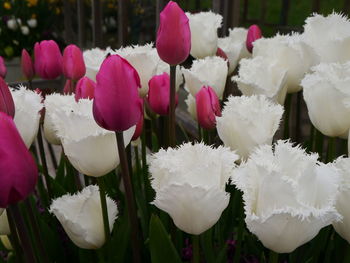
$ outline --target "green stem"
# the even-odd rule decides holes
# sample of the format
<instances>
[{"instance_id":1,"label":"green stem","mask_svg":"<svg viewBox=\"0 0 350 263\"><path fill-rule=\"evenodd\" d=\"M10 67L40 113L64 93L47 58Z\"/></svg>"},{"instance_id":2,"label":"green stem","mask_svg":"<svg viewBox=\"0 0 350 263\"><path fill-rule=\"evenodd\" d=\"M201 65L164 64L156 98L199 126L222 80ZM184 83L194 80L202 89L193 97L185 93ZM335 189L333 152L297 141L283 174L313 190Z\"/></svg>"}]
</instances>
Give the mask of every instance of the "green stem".
<instances>
[{"instance_id":1,"label":"green stem","mask_svg":"<svg viewBox=\"0 0 350 263\"><path fill-rule=\"evenodd\" d=\"M124 143L123 132L118 132L117 130L116 135L119 156L121 168L121 173L123 180L125 191L128 210L130 223L131 227L131 240L132 244L133 256L134 263L141 263L141 257L138 239L139 235L138 233L139 231L138 221L135 207L135 203L132 186L130 177L129 172Z\"/></svg>"},{"instance_id":2,"label":"green stem","mask_svg":"<svg viewBox=\"0 0 350 263\"><path fill-rule=\"evenodd\" d=\"M193 263L199 263L200 261L200 256L199 249L200 251L199 244L199 236L197 235L192 235L192 239L193 253Z\"/></svg>"},{"instance_id":3,"label":"green stem","mask_svg":"<svg viewBox=\"0 0 350 263\"><path fill-rule=\"evenodd\" d=\"M242 201L239 205L240 212L239 215L239 223L237 237L237 244L235 253L233 262L236 263L240 262L242 245L243 234L244 226L244 210Z\"/></svg>"},{"instance_id":4,"label":"green stem","mask_svg":"<svg viewBox=\"0 0 350 263\"><path fill-rule=\"evenodd\" d=\"M23 252L19 239L17 230L15 225L14 218L13 219L11 213L8 212L8 210L6 210L8 219L8 221L11 233L9 236L9 238L11 242L11 244L14 248L16 256L16 262L20 263L23 262Z\"/></svg>"},{"instance_id":5,"label":"green stem","mask_svg":"<svg viewBox=\"0 0 350 263\"><path fill-rule=\"evenodd\" d=\"M299 142L301 135L301 110L302 92L300 91L295 95L297 96L296 107L296 112L295 129L295 141L298 142Z\"/></svg>"},{"instance_id":6,"label":"green stem","mask_svg":"<svg viewBox=\"0 0 350 263\"><path fill-rule=\"evenodd\" d=\"M334 154L335 146L334 148L335 141L335 137L328 137L328 146L327 151L326 162L331 162L334 158Z\"/></svg>"},{"instance_id":7,"label":"green stem","mask_svg":"<svg viewBox=\"0 0 350 263\"><path fill-rule=\"evenodd\" d=\"M274 252L275 251L270 250L269 259L269 263L277 263L278 261L278 253Z\"/></svg>"},{"instance_id":8,"label":"green stem","mask_svg":"<svg viewBox=\"0 0 350 263\"><path fill-rule=\"evenodd\" d=\"M210 145L209 132L208 130L204 129L203 130L203 140L205 144Z\"/></svg>"},{"instance_id":9,"label":"green stem","mask_svg":"<svg viewBox=\"0 0 350 263\"><path fill-rule=\"evenodd\" d=\"M203 138L202 137L202 130L200 126L199 122L197 123L198 133L198 141L201 142Z\"/></svg>"},{"instance_id":10,"label":"green stem","mask_svg":"<svg viewBox=\"0 0 350 263\"><path fill-rule=\"evenodd\" d=\"M33 252L33 248L31 243L30 240L26 225L25 226L24 220L20 212L17 204L13 204L8 206L7 210L10 215L12 221L13 219L18 231L19 236L21 241L21 245L23 249L25 257L26 262L31 263L32 263L36 262L35 257Z\"/></svg>"},{"instance_id":11,"label":"green stem","mask_svg":"<svg viewBox=\"0 0 350 263\"><path fill-rule=\"evenodd\" d=\"M314 126L311 124L310 123L311 127L310 125L309 141L307 145L307 151L310 152L312 151L314 146L315 130Z\"/></svg>"},{"instance_id":12,"label":"green stem","mask_svg":"<svg viewBox=\"0 0 350 263\"><path fill-rule=\"evenodd\" d=\"M48 194L50 201L52 197L52 195L50 177L48 171L47 163L46 158L44 147L44 146L41 129L43 127L39 126L38 133L38 140L40 155L41 162L45 179Z\"/></svg>"},{"instance_id":13,"label":"green stem","mask_svg":"<svg viewBox=\"0 0 350 263\"><path fill-rule=\"evenodd\" d=\"M102 211L104 227L105 237L105 241L107 244L110 239L110 229L108 215L106 198L106 194L104 181L103 177L97 177L97 182L99 187L100 199Z\"/></svg>"},{"instance_id":14,"label":"green stem","mask_svg":"<svg viewBox=\"0 0 350 263\"><path fill-rule=\"evenodd\" d=\"M291 107L291 100L292 96L291 94L287 94L287 95L284 107L285 107L284 125L284 133L283 137L284 139L288 139L290 137L289 132L289 123Z\"/></svg>"},{"instance_id":15,"label":"green stem","mask_svg":"<svg viewBox=\"0 0 350 263\"><path fill-rule=\"evenodd\" d=\"M169 110L169 146L173 148L176 144L176 133L175 128L176 130L175 112L175 108L176 84L176 65L170 65L170 91Z\"/></svg>"},{"instance_id":16,"label":"green stem","mask_svg":"<svg viewBox=\"0 0 350 263\"><path fill-rule=\"evenodd\" d=\"M323 146L324 136L320 131L316 130L315 136L314 151L318 152L320 159L321 160L323 160Z\"/></svg>"}]
</instances>

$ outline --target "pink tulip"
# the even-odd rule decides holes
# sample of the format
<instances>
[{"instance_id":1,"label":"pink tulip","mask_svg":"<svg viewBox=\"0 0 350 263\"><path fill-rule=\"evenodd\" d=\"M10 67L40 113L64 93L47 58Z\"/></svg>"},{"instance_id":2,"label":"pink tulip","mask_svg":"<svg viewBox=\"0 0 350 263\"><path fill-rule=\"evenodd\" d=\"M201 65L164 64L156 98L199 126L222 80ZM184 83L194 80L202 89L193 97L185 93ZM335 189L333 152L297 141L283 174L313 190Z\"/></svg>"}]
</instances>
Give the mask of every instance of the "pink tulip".
<instances>
[{"instance_id":1,"label":"pink tulip","mask_svg":"<svg viewBox=\"0 0 350 263\"><path fill-rule=\"evenodd\" d=\"M144 118L143 114L142 114L139 121L138 122L136 126L136 128L131 140L134 141L138 139L142 133L143 128Z\"/></svg>"},{"instance_id":2,"label":"pink tulip","mask_svg":"<svg viewBox=\"0 0 350 263\"><path fill-rule=\"evenodd\" d=\"M7 73L7 68L6 70L5 62L2 56L0 56L0 77L5 78Z\"/></svg>"},{"instance_id":3,"label":"pink tulip","mask_svg":"<svg viewBox=\"0 0 350 263\"><path fill-rule=\"evenodd\" d=\"M189 24L189 20L186 15L183 11L178 5L178 4L170 0L166 6L160 14L160 23L157 34L156 45L157 51L161 59L171 65L176 65L181 63L186 60L189 55L191 47L191 34Z\"/></svg>"},{"instance_id":4,"label":"pink tulip","mask_svg":"<svg viewBox=\"0 0 350 263\"><path fill-rule=\"evenodd\" d=\"M247 36L246 43L247 50L251 53L252 53L253 47L253 42L258 39L262 37L262 34L260 29L259 26L255 25L251 25L248 30Z\"/></svg>"},{"instance_id":5,"label":"pink tulip","mask_svg":"<svg viewBox=\"0 0 350 263\"><path fill-rule=\"evenodd\" d=\"M63 73L67 79L78 80L84 76L86 72L86 69L83 57L83 55L80 49L75 45L68 45L65 49L63 53Z\"/></svg>"},{"instance_id":6,"label":"pink tulip","mask_svg":"<svg viewBox=\"0 0 350 263\"><path fill-rule=\"evenodd\" d=\"M34 67L32 60L27 50L23 49L22 51L21 62L21 66L23 74L27 80L32 80L35 74Z\"/></svg>"},{"instance_id":7,"label":"pink tulip","mask_svg":"<svg viewBox=\"0 0 350 263\"><path fill-rule=\"evenodd\" d=\"M77 83L75 91L75 99L78 103L79 99L88 99L92 100L94 97L94 91L96 87L96 83L92 80L89 78L85 76L86 77L81 78Z\"/></svg>"},{"instance_id":8,"label":"pink tulip","mask_svg":"<svg viewBox=\"0 0 350 263\"><path fill-rule=\"evenodd\" d=\"M34 54L35 60L34 64L35 68L35 72L43 79L54 79L62 74L62 56L59 48L56 42L52 40L44 40L39 43L37 42L34 47Z\"/></svg>"},{"instance_id":9,"label":"pink tulip","mask_svg":"<svg viewBox=\"0 0 350 263\"><path fill-rule=\"evenodd\" d=\"M112 55L104 60L96 77L97 82L94 94L93 112L95 120L100 126L108 130L117 131L124 131L137 124L143 111L142 106L142 101L138 94L138 90L141 86L140 83L140 79L135 69L124 59L118 55Z\"/></svg>"},{"instance_id":10,"label":"pink tulip","mask_svg":"<svg viewBox=\"0 0 350 263\"><path fill-rule=\"evenodd\" d=\"M199 123L203 128L207 129L211 129L215 128L216 122L216 116L221 116L221 112L220 105L218 97L213 89L209 86L203 86L200 91L196 94L196 102L197 118Z\"/></svg>"},{"instance_id":11,"label":"pink tulip","mask_svg":"<svg viewBox=\"0 0 350 263\"><path fill-rule=\"evenodd\" d=\"M11 204L16 203L24 199L34 190L38 177L38 171L34 160L24 143L11 117L1 112L0 113L0 131L1 129L0 138L0 184L2 188L0 192L0 207L4 208Z\"/></svg>"},{"instance_id":12,"label":"pink tulip","mask_svg":"<svg viewBox=\"0 0 350 263\"><path fill-rule=\"evenodd\" d=\"M73 94L75 90L73 81L71 79L67 79L64 86L63 93L63 94L67 94L69 95Z\"/></svg>"},{"instance_id":13,"label":"pink tulip","mask_svg":"<svg viewBox=\"0 0 350 263\"><path fill-rule=\"evenodd\" d=\"M227 61L228 66L229 68L229 60L227 55L222 49L218 47L216 54L216 56L220 57Z\"/></svg>"},{"instance_id":14,"label":"pink tulip","mask_svg":"<svg viewBox=\"0 0 350 263\"><path fill-rule=\"evenodd\" d=\"M151 78L148 84L149 85L148 100L151 109L156 113L160 115L168 115L169 111L170 97L170 78L169 76L166 72L160 75L156 75ZM177 105L178 98L177 94L175 99Z\"/></svg>"},{"instance_id":15,"label":"pink tulip","mask_svg":"<svg viewBox=\"0 0 350 263\"><path fill-rule=\"evenodd\" d=\"M2 77L0 77L0 112L1 112L5 113L13 118L14 118L15 112L15 108L14 103L10 90L8 86Z\"/></svg>"}]
</instances>

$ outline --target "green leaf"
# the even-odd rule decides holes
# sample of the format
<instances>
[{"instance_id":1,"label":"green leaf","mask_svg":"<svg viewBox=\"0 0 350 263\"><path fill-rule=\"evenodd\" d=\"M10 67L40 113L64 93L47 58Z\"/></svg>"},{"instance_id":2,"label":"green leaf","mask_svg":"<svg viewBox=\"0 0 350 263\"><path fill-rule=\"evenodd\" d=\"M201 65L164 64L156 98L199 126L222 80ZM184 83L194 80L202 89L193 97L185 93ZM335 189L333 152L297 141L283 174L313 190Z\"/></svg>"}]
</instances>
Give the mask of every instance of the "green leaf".
<instances>
[{"instance_id":1,"label":"green leaf","mask_svg":"<svg viewBox=\"0 0 350 263\"><path fill-rule=\"evenodd\" d=\"M170 263L181 263L180 257L176 250L167 233L159 218L153 214L150 221L150 248L152 263L161 263L165 262Z\"/></svg>"}]
</instances>

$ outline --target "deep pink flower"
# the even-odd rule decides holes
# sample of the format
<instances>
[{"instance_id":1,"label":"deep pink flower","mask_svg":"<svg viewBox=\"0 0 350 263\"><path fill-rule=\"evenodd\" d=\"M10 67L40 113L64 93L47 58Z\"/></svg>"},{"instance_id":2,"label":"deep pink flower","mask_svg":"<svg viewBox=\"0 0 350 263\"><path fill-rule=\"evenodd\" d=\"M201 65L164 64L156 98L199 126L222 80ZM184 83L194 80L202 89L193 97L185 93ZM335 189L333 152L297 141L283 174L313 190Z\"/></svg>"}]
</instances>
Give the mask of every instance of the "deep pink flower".
<instances>
[{"instance_id":1,"label":"deep pink flower","mask_svg":"<svg viewBox=\"0 0 350 263\"><path fill-rule=\"evenodd\" d=\"M96 87L96 83L92 80L89 78L85 76L78 81L75 90L75 100L78 101L82 98L85 99L93 99L94 97L94 92Z\"/></svg>"},{"instance_id":2,"label":"deep pink flower","mask_svg":"<svg viewBox=\"0 0 350 263\"><path fill-rule=\"evenodd\" d=\"M7 68L6 70L5 62L2 56L0 56L0 77L5 78L7 73Z\"/></svg>"},{"instance_id":3,"label":"deep pink flower","mask_svg":"<svg viewBox=\"0 0 350 263\"><path fill-rule=\"evenodd\" d=\"M62 74L62 56L59 48L56 42L52 40L44 40L39 43L37 42L34 47L34 54L35 60L34 64L35 68L35 72L43 79L54 79Z\"/></svg>"},{"instance_id":4,"label":"deep pink flower","mask_svg":"<svg viewBox=\"0 0 350 263\"><path fill-rule=\"evenodd\" d=\"M1 76L0 78L0 112L1 112L5 113L13 118L14 118L15 112L15 108L13 99L11 93L7 84Z\"/></svg>"},{"instance_id":5,"label":"deep pink flower","mask_svg":"<svg viewBox=\"0 0 350 263\"><path fill-rule=\"evenodd\" d=\"M178 5L178 4L170 0L168 3L160 14L160 23L157 34L156 45L157 51L161 59L171 65L176 65L186 60L190 53L191 45L191 35L189 23L189 19L183 11Z\"/></svg>"},{"instance_id":6,"label":"deep pink flower","mask_svg":"<svg viewBox=\"0 0 350 263\"><path fill-rule=\"evenodd\" d=\"M73 94L75 90L74 83L71 79L66 79L66 80L63 91L64 94L69 94L69 95Z\"/></svg>"},{"instance_id":7,"label":"deep pink flower","mask_svg":"<svg viewBox=\"0 0 350 263\"><path fill-rule=\"evenodd\" d=\"M67 79L78 80L84 76L86 72L86 69L82 53L78 46L71 44L73 45L69 45L64 49L63 56L63 73Z\"/></svg>"},{"instance_id":8,"label":"deep pink flower","mask_svg":"<svg viewBox=\"0 0 350 263\"><path fill-rule=\"evenodd\" d=\"M2 188L0 192L0 207L4 208L11 204L16 203L24 199L34 190L38 177L38 171L34 160L24 143L11 117L1 112L0 113L0 131L1 129L0 138L0 184Z\"/></svg>"},{"instance_id":9,"label":"deep pink flower","mask_svg":"<svg viewBox=\"0 0 350 263\"><path fill-rule=\"evenodd\" d=\"M26 78L28 80L32 80L35 74L33 62L31 57L27 51L28 50L23 49L22 51L21 62L21 66L23 74Z\"/></svg>"},{"instance_id":10,"label":"deep pink flower","mask_svg":"<svg viewBox=\"0 0 350 263\"><path fill-rule=\"evenodd\" d=\"M144 118L143 114L142 114L139 121L138 122L136 126L136 128L131 140L134 141L136 140L141 136L143 128Z\"/></svg>"},{"instance_id":11,"label":"deep pink flower","mask_svg":"<svg viewBox=\"0 0 350 263\"><path fill-rule=\"evenodd\" d=\"M137 124L143 111L142 106L142 101L138 94L138 90L141 86L140 83L140 79L135 69L124 59L118 55L112 55L104 60L96 77L97 82L94 94L93 112L95 120L100 126L108 130L117 131L124 131Z\"/></svg>"},{"instance_id":12,"label":"deep pink flower","mask_svg":"<svg viewBox=\"0 0 350 263\"><path fill-rule=\"evenodd\" d=\"M248 51L252 53L253 47L253 42L258 39L262 37L262 34L260 29L259 26L255 25L251 25L248 30L246 42L246 46Z\"/></svg>"},{"instance_id":13,"label":"deep pink flower","mask_svg":"<svg viewBox=\"0 0 350 263\"><path fill-rule=\"evenodd\" d=\"M221 116L221 112L220 105L218 97L213 89L209 86L203 86L200 91L196 94L196 102L197 118L199 123L203 128L207 129L211 129L215 128L216 122L216 116Z\"/></svg>"},{"instance_id":14,"label":"deep pink flower","mask_svg":"<svg viewBox=\"0 0 350 263\"><path fill-rule=\"evenodd\" d=\"M168 115L169 111L170 97L170 78L169 76L166 72L160 75L156 75L151 78L149 82L149 90L147 100L148 98L149 105L152 110L156 113L160 115ZM176 105L178 100L178 95L176 93Z\"/></svg>"}]
</instances>

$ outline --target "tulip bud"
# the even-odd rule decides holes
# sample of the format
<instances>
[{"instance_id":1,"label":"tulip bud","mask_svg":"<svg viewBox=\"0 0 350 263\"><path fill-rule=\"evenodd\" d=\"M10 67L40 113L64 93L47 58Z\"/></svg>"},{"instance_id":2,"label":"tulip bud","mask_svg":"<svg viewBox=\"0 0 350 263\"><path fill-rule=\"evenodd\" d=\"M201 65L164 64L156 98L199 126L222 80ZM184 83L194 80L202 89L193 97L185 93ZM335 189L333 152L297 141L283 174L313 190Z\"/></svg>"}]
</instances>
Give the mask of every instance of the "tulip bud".
<instances>
[{"instance_id":1,"label":"tulip bud","mask_svg":"<svg viewBox=\"0 0 350 263\"><path fill-rule=\"evenodd\" d=\"M0 56L0 77L5 78L5 77L7 73L7 71L4 60L2 56Z\"/></svg>"},{"instance_id":2,"label":"tulip bud","mask_svg":"<svg viewBox=\"0 0 350 263\"><path fill-rule=\"evenodd\" d=\"M227 55L222 49L218 47L216 54L216 56L220 57L227 61L228 68L230 68L230 65L229 60Z\"/></svg>"},{"instance_id":3,"label":"tulip bud","mask_svg":"<svg viewBox=\"0 0 350 263\"><path fill-rule=\"evenodd\" d=\"M35 68L35 72L43 79L54 79L58 77L58 76L62 74L62 56L59 48L56 42L52 40L44 40L39 43L37 42L34 47L34 54L35 60L34 64Z\"/></svg>"},{"instance_id":4,"label":"tulip bud","mask_svg":"<svg viewBox=\"0 0 350 263\"><path fill-rule=\"evenodd\" d=\"M171 65L176 65L186 60L190 52L191 48L191 35L189 23L189 20L186 15L183 11L178 5L178 4L170 0L169 2L160 14L160 23L157 34L156 47L160 58L164 61Z\"/></svg>"},{"instance_id":5,"label":"tulip bud","mask_svg":"<svg viewBox=\"0 0 350 263\"><path fill-rule=\"evenodd\" d=\"M148 101L151 109L156 113L160 115L168 115L170 100L170 78L168 74L166 73L161 74L163 75L157 75L152 77L152 78L149 82L149 86ZM178 100L178 96L176 94L176 105Z\"/></svg>"},{"instance_id":6,"label":"tulip bud","mask_svg":"<svg viewBox=\"0 0 350 263\"><path fill-rule=\"evenodd\" d=\"M14 118L15 112L15 108L13 99L10 91L8 86L4 80L0 76L0 112L4 112L5 113L13 118Z\"/></svg>"},{"instance_id":7,"label":"tulip bud","mask_svg":"<svg viewBox=\"0 0 350 263\"><path fill-rule=\"evenodd\" d=\"M77 80L81 78L85 75L86 71L85 63L84 62L83 55L80 49L75 45L70 45L65 48L65 49L63 53L63 73L67 79Z\"/></svg>"},{"instance_id":8,"label":"tulip bud","mask_svg":"<svg viewBox=\"0 0 350 263\"><path fill-rule=\"evenodd\" d=\"M36 165L32 156L25 145L11 117L1 112L0 113L0 175L0 184L3 188L0 192L0 207L6 207L10 204L16 203L24 199L33 191L37 181L38 173Z\"/></svg>"},{"instance_id":9,"label":"tulip bud","mask_svg":"<svg viewBox=\"0 0 350 263\"><path fill-rule=\"evenodd\" d=\"M71 79L67 79L64 86L63 93L63 94L68 95L66 94L70 95L74 93L74 84L72 80Z\"/></svg>"},{"instance_id":10,"label":"tulip bud","mask_svg":"<svg viewBox=\"0 0 350 263\"><path fill-rule=\"evenodd\" d=\"M124 59L118 55L112 55L104 60L96 77L97 83L94 95L93 112L95 120L100 126L108 130L117 131L125 131L139 122L140 116L143 112L142 107L142 101L138 94L138 90L140 87L140 79L135 69Z\"/></svg>"},{"instance_id":11,"label":"tulip bud","mask_svg":"<svg viewBox=\"0 0 350 263\"><path fill-rule=\"evenodd\" d=\"M248 30L246 44L247 50L251 53L252 53L253 47L253 42L256 40L261 38L262 36L262 34L260 28L256 25L251 25Z\"/></svg>"},{"instance_id":12,"label":"tulip bud","mask_svg":"<svg viewBox=\"0 0 350 263\"><path fill-rule=\"evenodd\" d=\"M215 128L216 122L216 116L222 117L221 116L221 112L220 105L218 97L213 89L209 86L203 86L201 90L196 94L196 104L197 118L199 123L203 128L207 129L211 129Z\"/></svg>"},{"instance_id":13,"label":"tulip bud","mask_svg":"<svg viewBox=\"0 0 350 263\"><path fill-rule=\"evenodd\" d=\"M23 49L22 51L21 62L21 66L23 74L24 75L26 79L31 80L33 79L35 73L34 68L34 66L31 58L29 54L26 49Z\"/></svg>"},{"instance_id":14,"label":"tulip bud","mask_svg":"<svg viewBox=\"0 0 350 263\"><path fill-rule=\"evenodd\" d=\"M133 141L137 140L140 136L142 132L143 129L144 117L142 114L138 123L137 123L135 131L131 139Z\"/></svg>"},{"instance_id":15,"label":"tulip bud","mask_svg":"<svg viewBox=\"0 0 350 263\"><path fill-rule=\"evenodd\" d=\"M94 97L94 92L96 85L96 84L94 81L89 78L85 76L86 77L81 78L77 83L75 91L75 99L78 103L79 99L85 98L83 99L88 99L92 100Z\"/></svg>"}]
</instances>

